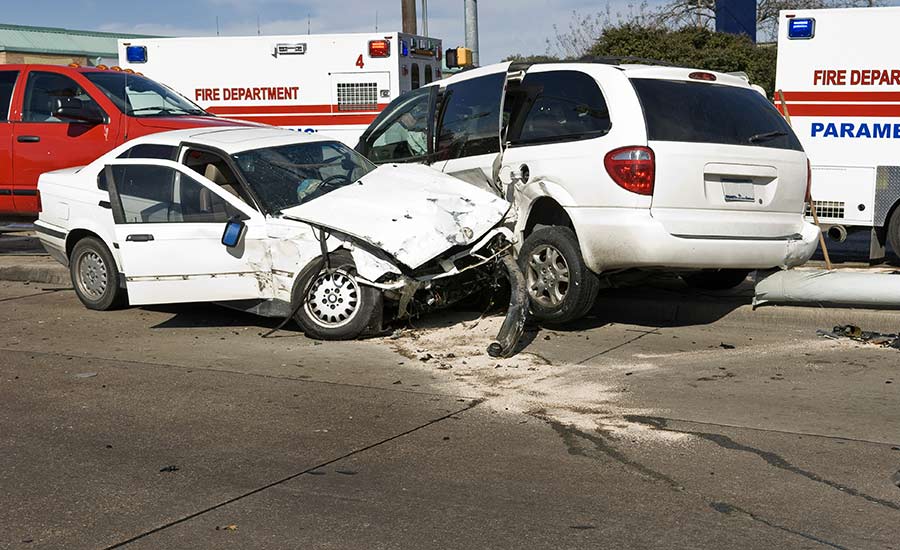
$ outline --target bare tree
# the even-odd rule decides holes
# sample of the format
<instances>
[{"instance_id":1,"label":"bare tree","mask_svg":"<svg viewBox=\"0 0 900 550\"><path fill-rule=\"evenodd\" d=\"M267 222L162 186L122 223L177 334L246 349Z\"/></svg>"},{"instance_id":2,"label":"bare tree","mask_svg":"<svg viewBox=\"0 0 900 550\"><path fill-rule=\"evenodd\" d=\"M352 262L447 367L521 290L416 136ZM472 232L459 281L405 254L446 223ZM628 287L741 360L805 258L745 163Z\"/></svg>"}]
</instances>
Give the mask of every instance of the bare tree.
<instances>
[{"instance_id":1,"label":"bare tree","mask_svg":"<svg viewBox=\"0 0 900 550\"><path fill-rule=\"evenodd\" d=\"M635 4L628 4L624 11L614 10L608 1L603 11L585 14L574 9L568 26L563 30L554 24L554 35L546 40L546 55L557 58L568 59L581 57L595 44L606 28L629 23L646 27L658 26L660 21L655 11L650 9L646 1Z\"/></svg>"}]
</instances>

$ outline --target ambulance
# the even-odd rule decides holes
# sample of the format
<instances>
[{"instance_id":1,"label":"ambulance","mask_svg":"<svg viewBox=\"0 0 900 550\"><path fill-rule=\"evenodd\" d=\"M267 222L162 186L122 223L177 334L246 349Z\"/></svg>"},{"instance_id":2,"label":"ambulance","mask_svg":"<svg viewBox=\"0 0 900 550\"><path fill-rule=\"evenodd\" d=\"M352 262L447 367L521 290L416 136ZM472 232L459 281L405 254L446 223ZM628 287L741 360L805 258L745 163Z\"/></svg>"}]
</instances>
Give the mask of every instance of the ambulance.
<instances>
[{"instance_id":1,"label":"ambulance","mask_svg":"<svg viewBox=\"0 0 900 550\"><path fill-rule=\"evenodd\" d=\"M900 21L900 7L863 8L780 11L775 103L777 107L787 114L811 162L811 194L820 222L828 227L829 236L840 241L846 238L848 231L871 229L870 260L883 259L886 241L896 253L900 253L900 95L900 61L894 41Z\"/></svg>"},{"instance_id":2,"label":"ambulance","mask_svg":"<svg viewBox=\"0 0 900 550\"><path fill-rule=\"evenodd\" d=\"M402 94L442 78L442 47L441 40L395 32L350 34L132 39L120 40L118 46L120 66L165 83L211 113L235 119L284 127L309 133L322 133L354 147L363 131L392 100Z\"/></svg>"}]
</instances>

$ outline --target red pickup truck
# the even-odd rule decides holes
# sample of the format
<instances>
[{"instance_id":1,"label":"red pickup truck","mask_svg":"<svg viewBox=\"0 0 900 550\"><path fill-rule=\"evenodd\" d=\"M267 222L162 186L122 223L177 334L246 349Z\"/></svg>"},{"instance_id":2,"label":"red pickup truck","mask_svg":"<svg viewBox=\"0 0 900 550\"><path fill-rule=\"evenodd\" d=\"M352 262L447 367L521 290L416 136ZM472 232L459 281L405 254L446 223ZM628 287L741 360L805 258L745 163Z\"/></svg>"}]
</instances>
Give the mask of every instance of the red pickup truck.
<instances>
[{"instance_id":1,"label":"red pickup truck","mask_svg":"<svg viewBox=\"0 0 900 550\"><path fill-rule=\"evenodd\" d=\"M176 92L139 74L117 68L37 65L0 65L0 219L34 219L40 209L37 188L38 175L48 171L87 164L127 140L155 132L196 127L247 125L249 123L214 117Z\"/></svg>"}]
</instances>

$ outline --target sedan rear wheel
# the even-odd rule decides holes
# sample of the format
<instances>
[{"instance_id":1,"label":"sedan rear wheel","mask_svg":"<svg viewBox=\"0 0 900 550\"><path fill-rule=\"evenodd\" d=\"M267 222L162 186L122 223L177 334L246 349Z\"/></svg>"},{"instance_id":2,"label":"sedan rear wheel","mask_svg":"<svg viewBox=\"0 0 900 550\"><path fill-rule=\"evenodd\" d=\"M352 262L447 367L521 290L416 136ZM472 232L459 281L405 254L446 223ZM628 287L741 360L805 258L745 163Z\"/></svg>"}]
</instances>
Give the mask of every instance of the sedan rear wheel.
<instances>
[{"instance_id":1,"label":"sedan rear wheel","mask_svg":"<svg viewBox=\"0 0 900 550\"><path fill-rule=\"evenodd\" d=\"M108 310L123 304L125 300L125 291L118 286L118 272L115 262L106 246L99 239L92 237L86 237L77 242L69 258L70 273L74 289L81 302L89 309L100 310Z\"/></svg>"}]
</instances>

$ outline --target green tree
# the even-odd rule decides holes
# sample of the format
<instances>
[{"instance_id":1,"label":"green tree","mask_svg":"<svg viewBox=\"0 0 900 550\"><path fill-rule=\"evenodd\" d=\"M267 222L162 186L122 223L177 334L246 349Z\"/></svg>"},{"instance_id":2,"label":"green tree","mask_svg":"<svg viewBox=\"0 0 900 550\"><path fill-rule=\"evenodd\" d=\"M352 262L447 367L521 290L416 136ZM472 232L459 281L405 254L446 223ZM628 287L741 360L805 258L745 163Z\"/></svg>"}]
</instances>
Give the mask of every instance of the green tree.
<instances>
[{"instance_id":1,"label":"green tree","mask_svg":"<svg viewBox=\"0 0 900 550\"><path fill-rule=\"evenodd\" d=\"M706 28L688 27L672 30L657 26L650 27L628 23L606 28L589 51L589 55L600 57L634 57L654 59L680 66L724 72L742 72L747 74L751 83L761 85L770 96L774 90L776 51L775 46L757 46L746 36L711 32Z\"/></svg>"}]
</instances>

